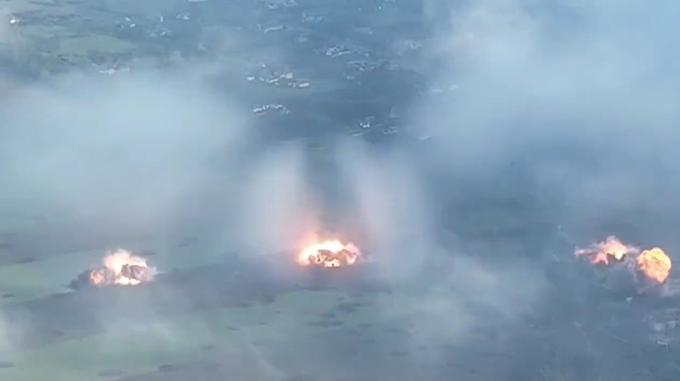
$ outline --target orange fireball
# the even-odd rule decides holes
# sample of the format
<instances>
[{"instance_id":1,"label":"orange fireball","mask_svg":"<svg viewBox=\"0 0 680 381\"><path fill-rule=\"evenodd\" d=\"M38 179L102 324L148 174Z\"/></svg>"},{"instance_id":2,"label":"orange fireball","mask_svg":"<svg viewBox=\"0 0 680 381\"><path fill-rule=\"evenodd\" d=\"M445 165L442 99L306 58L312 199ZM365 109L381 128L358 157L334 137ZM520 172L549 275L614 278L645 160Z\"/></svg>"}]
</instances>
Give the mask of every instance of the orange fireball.
<instances>
[{"instance_id":1,"label":"orange fireball","mask_svg":"<svg viewBox=\"0 0 680 381\"><path fill-rule=\"evenodd\" d=\"M627 255L637 254L640 251L636 247L630 246L623 243L617 238L613 236L608 236L604 242L600 242L592 245L589 248L576 250L575 255L589 257L591 264L609 265L612 259L618 262L623 261Z\"/></svg>"},{"instance_id":2,"label":"orange fireball","mask_svg":"<svg viewBox=\"0 0 680 381\"><path fill-rule=\"evenodd\" d=\"M106 270L100 269L91 271L89 276L89 280L91 284L97 286L104 285L107 281Z\"/></svg>"},{"instance_id":3,"label":"orange fireball","mask_svg":"<svg viewBox=\"0 0 680 381\"><path fill-rule=\"evenodd\" d=\"M661 249L656 247L651 249L643 251L636 259L637 266L641 273L651 280L658 283L663 283L668 279L672 266L671 258Z\"/></svg>"},{"instance_id":4,"label":"orange fireball","mask_svg":"<svg viewBox=\"0 0 680 381\"><path fill-rule=\"evenodd\" d=\"M330 240L310 245L302 249L298 255L297 262L303 266L308 266L312 265L329 268L348 266L356 263L360 256L360 251L357 246L352 243L343 244L340 240Z\"/></svg>"},{"instance_id":5,"label":"orange fireball","mask_svg":"<svg viewBox=\"0 0 680 381\"><path fill-rule=\"evenodd\" d=\"M102 261L104 267L92 271L89 276L89 280L92 285L100 287L110 285L115 285L134 286L146 282L151 281L156 273L156 270L152 267L148 266L145 259L134 255L124 249L119 249L104 257Z\"/></svg>"}]
</instances>

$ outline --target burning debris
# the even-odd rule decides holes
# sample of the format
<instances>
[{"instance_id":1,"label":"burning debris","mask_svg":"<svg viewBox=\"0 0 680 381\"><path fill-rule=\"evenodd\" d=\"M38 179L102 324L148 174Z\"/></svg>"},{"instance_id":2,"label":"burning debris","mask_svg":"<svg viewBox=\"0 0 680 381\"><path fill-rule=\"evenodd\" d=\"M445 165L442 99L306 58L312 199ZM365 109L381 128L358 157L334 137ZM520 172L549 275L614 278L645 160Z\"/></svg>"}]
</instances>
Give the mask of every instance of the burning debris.
<instances>
[{"instance_id":1,"label":"burning debris","mask_svg":"<svg viewBox=\"0 0 680 381\"><path fill-rule=\"evenodd\" d=\"M627 256L639 253L639 249L635 247L626 245L624 244L614 236L608 236L604 242L596 243L585 249L577 249L574 255L579 256L587 257L592 264L601 265L609 265L610 261L623 262Z\"/></svg>"},{"instance_id":2,"label":"burning debris","mask_svg":"<svg viewBox=\"0 0 680 381\"><path fill-rule=\"evenodd\" d=\"M624 267L632 274L635 281L643 281L649 285L662 285L667 281L670 275L672 264L670 257L661 249L657 247L645 250L641 250L636 247L624 244L614 236L610 236L605 241L594 244L585 249L579 249L575 251L575 256L587 258L591 264L605 266L613 266Z\"/></svg>"},{"instance_id":3,"label":"burning debris","mask_svg":"<svg viewBox=\"0 0 680 381\"><path fill-rule=\"evenodd\" d=\"M99 287L114 285L132 286L151 281L157 272L155 268L149 266L144 258L138 257L123 249L119 249L102 258L103 267L99 269L93 270L89 273L89 283L94 286Z\"/></svg>"},{"instance_id":4,"label":"burning debris","mask_svg":"<svg viewBox=\"0 0 680 381\"><path fill-rule=\"evenodd\" d=\"M343 244L340 240L329 240L307 246L298 254L298 263L303 266L315 266L327 268L344 267L354 265L359 259L361 255L360 251L357 246L352 243Z\"/></svg>"}]
</instances>

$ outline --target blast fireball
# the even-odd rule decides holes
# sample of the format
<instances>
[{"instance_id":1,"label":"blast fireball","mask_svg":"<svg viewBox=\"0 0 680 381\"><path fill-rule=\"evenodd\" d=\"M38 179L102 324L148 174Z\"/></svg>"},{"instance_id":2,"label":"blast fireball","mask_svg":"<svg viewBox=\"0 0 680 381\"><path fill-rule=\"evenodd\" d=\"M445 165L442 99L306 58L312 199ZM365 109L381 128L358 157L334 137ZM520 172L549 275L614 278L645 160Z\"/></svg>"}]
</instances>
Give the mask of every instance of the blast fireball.
<instances>
[{"instance_id":1,"label":"blast fireball","mask_svg":"<svg viewBox=\"0 0 680 381\"><path fill-rule=\"evenodd\" d=\"M591 245L589 248L576 250L575 255L587 257L592 264L605 265L609 265L612 260L619 262L623 261L628 255L634 255L639 253L639 249L635 247L623 244L619 239L613 236L609 236L605 241Z\"/></svg>"},{"instance_id":2,"label":"blast fireball","mask_svg":"<svg viewBox=\"0 0 680 381\"><path fill-rule=\"evenodd\" d=\"M134 286L146 282L151 281L156 273L156 270L148 265L145 259L134 255L127 251L122 249L118 249L103 258L102 262L104 267L91 271L89 277L90 284L99 287L113 285Z\"/></svg>"},{"instance_id":3,"label":"blast fireball","mask_svg":"<svg viewBox=\"0 0 680 381\"><path fill-rule=\"evenodd\" d=\"M299 254L297 260L300 265L305 266L316 266L328 268L340 267L354 265L358 260L361 254L357 246L352 243L343 244L340 240L329 240L307 246Z\"/></svg>"},{"instance_id":4,"label":"blast fireball","mask_svg":"<svg viewBox=\"0 0 680 381\"><path fill-rule=\"evenodd\" d=\"M672 266L671 258L660 248L653 248L643 251L636 259L637 267L641 273L645 275L650 280L659 283L663 283L668 279Z\"/></svg>"},{"instance_id":5,"label":"blast fireball","mask_svg":"<svg viewBox=\"0 0 680 381\"><path fill-rule=\"evenodd\" d=\"M589 248L576 250L575 255L581 257L585 257L589 259L590 263L597 265L613 265L616 263L621 263L631 272L635 279L639 280L638 274L643 275L647 280L657 284L664 284L670 275L672 264L670 257L661 249L656 247L642 251L634 246L627 245L623 243L615 237L609 236L605 241L591 245Z\"/></svg>"}]
</instances>

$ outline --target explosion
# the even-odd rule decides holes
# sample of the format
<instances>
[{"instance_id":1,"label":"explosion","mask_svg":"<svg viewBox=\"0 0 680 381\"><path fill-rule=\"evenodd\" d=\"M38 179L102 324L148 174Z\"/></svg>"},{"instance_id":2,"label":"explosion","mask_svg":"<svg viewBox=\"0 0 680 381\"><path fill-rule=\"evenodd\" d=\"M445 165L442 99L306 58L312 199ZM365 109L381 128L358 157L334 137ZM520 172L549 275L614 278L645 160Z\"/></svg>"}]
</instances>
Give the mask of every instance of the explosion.
<instances>
[{"instance_id":1,"label":"explosion","mask_svg":"<svg viewBox=\"0 0 680 381\"><path fill-rule=\"evenodd\" d=\"M638 248L624 244L614 236L610 236L604 242L600 242L592 245L586 249L577 249L574 255L579 256L587 257L592 264L599 265L611 265L614 263L624 263L637 280L637 274L641 274L648 280L654 283L659 284L664 284L670 275L672 264L670 257L661 249L657 247L641 251Z\"/></svg>"},{"instance_id":2,"label":"explosion","mask_svg":"<svg viewBox=\"0 0 680 381\"><path fill-rule=\"evenodd\" d=\"M600 242L592 245L589 248L576 250L575 255L589 257L591 264L604 265L609 265L611 260L619 262L625 260L626 256L636 254L640 251L635 247L629 246L624 244L614 236L608 236L604 242Z\"/></svg>"},{"instance_id":3,"label":"explosion","mask_svg":"<svg viewBox=\"0 0 680 381\"><path fill-rule=\"evenodd\" d=\"M90 272L89 277L90 284L99 287L113 285L135 286L145 282L151 281L156 273L155 268L148 266L145 259L134 255L124 249L119 249L102 258L103 268L97 269Z\"/></svg>"},{"instance_id":4,"label":"explosion","mask_svg":"<svg viewBox=\"0 0 680 381\"><path fill-rule=\"evenodd\" d=\"M643 251L636 259L637 269L649 279L660 284L665 282L669 277L672 266L670 257L661 249L656 247L651 249Z\"/></svg>"},{"instance_id":5,"label":"explosion","mask_svg":"<svg viewBox=\"0 0 680 381\"><path fill-rule=\"evenodd\" d=\"M340 240L330 240L310 245L301 250L298 256L298 263L303 266L308 266L312 265L321 267L330 268L349 266L355 264L361 255L359 248L352 243L343 244Z\"/></svg>"}]
</instances>

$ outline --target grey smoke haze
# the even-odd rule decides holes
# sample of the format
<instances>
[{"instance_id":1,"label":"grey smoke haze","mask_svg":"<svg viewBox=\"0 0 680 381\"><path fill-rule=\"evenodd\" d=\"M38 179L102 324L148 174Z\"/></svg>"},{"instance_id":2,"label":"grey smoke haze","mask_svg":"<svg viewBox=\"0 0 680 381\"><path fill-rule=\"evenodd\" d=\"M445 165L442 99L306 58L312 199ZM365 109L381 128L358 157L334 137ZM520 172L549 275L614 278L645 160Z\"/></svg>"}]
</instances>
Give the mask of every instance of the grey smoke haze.
<instances>
[{"instance_id":1,"label":"grey smoke haze","mask_svg":"<svg viewBox=\"0 0 680 381\"><path fill-rule=\"evenodd\" d=\"M409 343L415 348L420 348L424 345L456 345L481 339L493 341L498 349L503 348L513 333L513 325L533 311L540 304L547 281L539 268L530 262L521 260L501 262L492 260L486 260L449 252L446 256L439 259L437 269L422 277L419 282L421 286L415 291L407 291L404 296L386 299L382 305L381 315L387 320L408 320ZM482 339L486 334L493 336Z\"/></svg>"},{"instance_id":2,"label":"grey smoke haze","mask_svg":"<svg viewBox=\"0 0 680 381\"><path fill-rule=\"evenodd\" d=\"M0 19L4 20L0 25L0 46L4 44L8 45L11 41L12 33L11 26L8 22L4 22L9 20L10 14L9 10L4 8L0 8Z\"/></svg>"},{"instance_id":3,"label":"grey smoke haze","mask_svg":"<svg viewBox=\"0 0 680 381\"><path fill-rule=\"evenodd\" d=\"M677 131L680 89L677 62L678 28L675 20L680 8L675 2L572 2L500 1L463 2L451 8L437 1L429 3L433 23L441 22L442 9L450 10L448 21L439 25L439 34L428 43L430 58L441 68L432 78L432 85L445 90L444 95L426 96L414 105L410 123L423 135L434 137L428 142L428 159L441 189L432 189L430 202L443 207L447 200L459 206L477 205L481 212L484 203L496 199L519 200L520 205L539 205L542 220L554 227L563 224L581 239L619 231L629 233L637 240L655 241L676 248L674 228L680 206L674 196L680 189L680 160L674 148L680 140ZM411 304L397 303L392 312L402 307L423 309L423 319L414 326L414 338L448 337L459 342L473 337L476 329L505 324L541 305L546 282L539 263L524 263L507 244L489 254L481 245L472 260L449 248L450 262L442 266L452 275L448 281L434 280L428 293L416 296ZM545 252L524 255L549 254L558 258L572 254L550 245ZM482 225L505 221L500 212L485 216ZM450 215L458 227L476 223L456 215ZM528 215L520 208L517 219ZM491 234L485 240L497 240Z\"/></svg>"},{"instance_id":4,"label":"grey smoke haze","mask_svg":"<svg viewBox=\"0 0 680 381\"><path fill-rule=\"evenodd\" d=\"M642 210L649 214L669 216L668 210L679 210L672 194L677 194L679 161L674 148L679 141L677 132L679 83L678 68L678 27L675 21L680 8L674 1L663 1L654 3L601 1L593 2L482 1L466 2L453 7L448 28L432 41L431 52L444 66L433 82L445 87L454 85L439 99L427 99L417 106L413 121L427 134L436 136L441 170L455 182L476 182L490 190L509 176L524 176L524 183L518 185L532 191L537 199L560 205L556 215L574 224L579 220L615 220Z\"/></svg>"},{"instance_id":5,"label":"grey smoke haze","mask_svg":"<svg viewBox=\"0 0 680 381\"><path fill-rule=\"evenodd\" d=\"M399 205L410 211L427 199L425 218L413 225L440 228L434 221L441 222L431 211L446 207L448 202L484 210L483 203L495 199L520 200L520 205L538 205L550 235L560 224L577 233L573 236L589 240L618 228L639 240L677 247L673 232L680 206L673 195L680 189L680 159L673 148L680 141L676 129L679 115L677 61L677 25L674 20L680 9L676 3L599 2L591 3L516 1L466 2L450 7L441 2L431 2L428 9L434 23L441 22L442 9L450 10L450 17L428 44L433 66L440 69L432 78L432 85L446 90L442 96L426 96L413 106L410 122L423 135L432 136L424 159L410 157L417 170L436 178L425 178L418 184L427 196L403 199ZM510 241L491 252L481 244L472 253L462 237L464 248L454 243L407 252L413 254L426 251L431 258L443 250L451 258L437 268L450 277L428 277L428 291L417 295L409 302L399 301L385 313L410 309L423 310L422 316L413 327L413 339L446 337L457 343L469 339L477 329L506 324L541 306L546 283L540 261L534 263L517 258ZM572 254L552 246L542 252L524 254L528 256L549 255L560 258ZM409 170L387 189L409 189ZM507 219L501 212L485 215L482 224L493 224ZM454 213L449 219L458 220L456 226L476 224ZM390 167L381 163L379 174L390 173ZM395 225L379 223L389 232ZM515 218L524 218L526 212L520 209ZM364 190L368 198L374 186ZM490 242L499 238L486 235Z\"/></svg>"},{"instance_id":6,"label":"grey smoke haze","mask_svg":"<svg viewBox=\"0 0 680 381\"><path fill-rule=\"evenodd\" d=\"M438 28L426 46L432 68L431 85L446 89L443 95L421 97L405 113L418 134L432 136L423 152L400 140L387 148L348 138L337 138L324 154L331 164L323 174L303 144L260 142L250 130L250 120L237 98L214 91L199 74L187 79L176 71L136 73L96 79L74 73L44 85L15 86L0 106L0 167L4 186L15 195L31 194L35 209L45 204L96 228L126 232L155 232L179 225L187 214L216 213L226 241L253 263L272 256L290 256L310 234L342 234L359 244L374 262L375 277L401 292L381 299L376 317L409 322L406 340L415 349L428 342L463 344L484 330L499 332L498 345L506 345L514 324L543 304L548 283L541 262L518 257L512 239L482 234L481 242L467 242L463 232L449 230L449 219L474 232L477 222L495 228L499 221L522 219L525 215L488 214L470 221L456 207L485 210L484 200L522 198L520 205L538 205L548 230L564 224L587 242L620 232L603 229L622 220L641 226L636 241L660 237L660 244L676 245L672 222L677 222L680 160L677 154L680 88L677 17L680 6L668 0L653 3L604 1L594 2L490 0L451 4L427 0L426 14ZM249 347L271 380L283 378L284 372L268 362L261 350ZM157 324L159 342L171 343L183 338ZM212 210L202 198L224 202ZM257 146L255 154L241 152L244 146ZM0 319L0 354L3 342L3 325ZM500 246L485 246L486 241L501 241ZM586 233L593 225L604 230Z\"/></svg>"}]
</instances>

